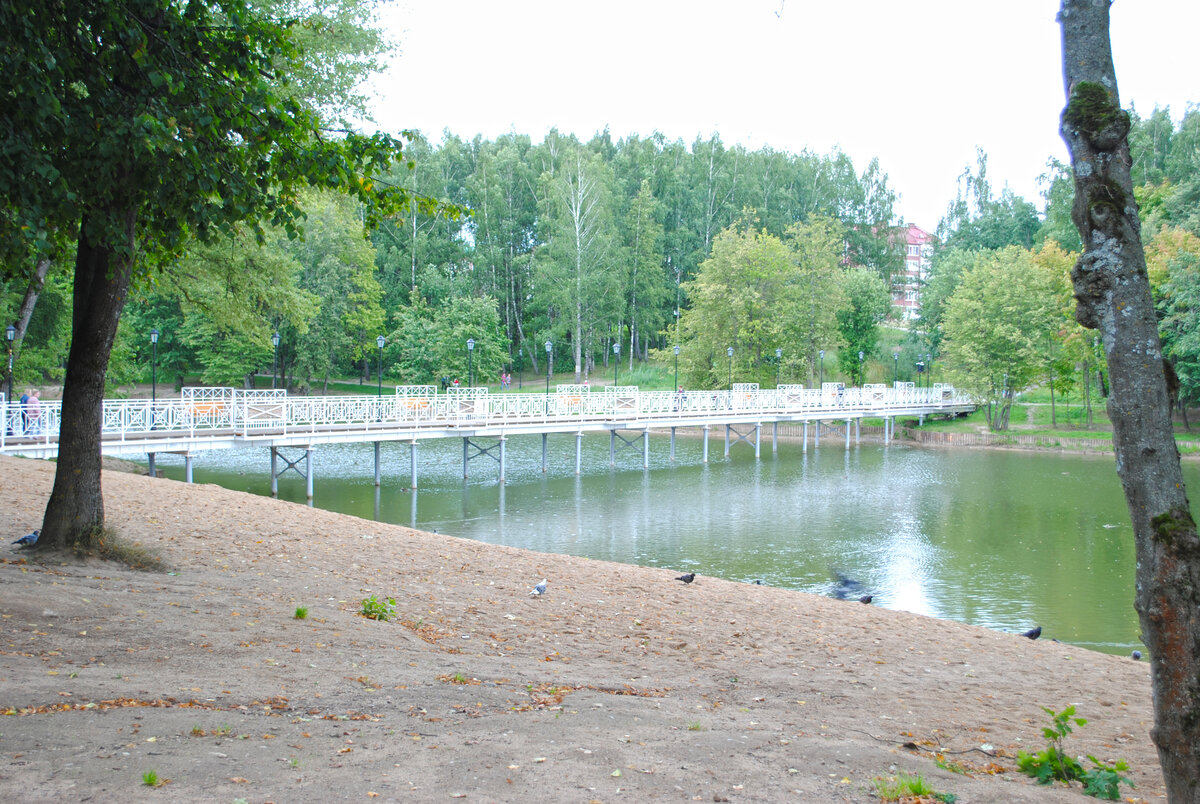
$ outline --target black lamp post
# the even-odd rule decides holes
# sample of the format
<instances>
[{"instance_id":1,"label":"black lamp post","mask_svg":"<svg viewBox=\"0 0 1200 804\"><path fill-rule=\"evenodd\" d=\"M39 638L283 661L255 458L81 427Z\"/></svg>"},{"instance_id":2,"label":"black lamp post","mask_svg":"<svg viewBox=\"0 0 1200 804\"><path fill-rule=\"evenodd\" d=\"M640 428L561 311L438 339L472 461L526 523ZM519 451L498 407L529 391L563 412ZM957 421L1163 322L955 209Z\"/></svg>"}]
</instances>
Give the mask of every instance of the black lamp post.
<instances>
[{"instance_id":1,"label":"black lamp post","mask_svg":"<svg viewBox=\"0 0 1200 804\"><path fill-rule=\"evenodd\" d=\"M861 349L858 353L859 365L858 380L858 384L861 385L863 381L864 376L863 365L864 357L864 353Z\"/></svg>"},{"instance_id":2,"label":"black lamp post","mask_svg":"<svg viewBox=\"0 0 1200 804\"><path fill-rule=\"evenodd\" d=\"M475 341L472 339L468 339L466 344L468 352L468 388L472 387L473 361L473 353L475 346Z\"/></svg>"},{"instance_id":3,"label":"black lamp post","mask_svg":"<svg viewBox=\"0 0 1200 804\"><path fill-rule=\"evenodd\" d=\"M673 348L674 356L674 378L677 392L681 388L681 384L679 380L678 367L678 359L680 352L680 347L676 344Z\"/></svg>"},{"instance_id":4,"label":"black lamp post","mask_svg":"<svg viewBox=\"0 0 1200 804\"><path fill-rule=\"evenodd\" d=\"M620 358L620 343L615 341L613 345L614 361L614 388L618 385L619 366Z\"/></svg>"},{"instance_id":5,"label":"black lamp post","mask_svg":"<svg viewBox=\"0 0 1200 804\"><path fill-rule=\"evenodd\" d=\"M777 347L775 351L776 359L776 389L779 385L780 374L780 370L782 355L782 349Z\"/></svg>"},{"instance_id":6,"label":"black lamp post","mask_svg":"<svg viewBox=\"0 0 1200 804\"><path fill-rule=\"evenodd\" d=\"M823 363L825 352L824 350L819 350L820 368L820 377L819 384L823 387Z\"/></svg>"},{"instance_id":7,"label":"black lamp post","mask_svg":"<svg viewBox=\"0 0 1200 804\"><path fill-rule=\"evenodd\" d=\"M732 389L732 360L734 351L732 346L727 348L728 364L728 386L731 391Z\"/></svg>"},{"instance_id":8,"label":"black lamp post","mask_svg":"<svg viewBox=\"0 0 1200 804\"><path fill-rule=\"evenodd\" d=\"M894 355L894 386L898 381L898 362L899 352L895 350Z\"/></svg>"},{"instance_id":9,"label":"black lamp post","mask_svg":"<svg viewBox=\"0 0 1200 804\"><path fill-rule=\"evenodd\" d=\"M274 352L273 361L272 390L276 388L277 384L276 380L278 372L278 349L281 338L279 332L275 331L272 336L271 340L272 340Z\"/></svg>"},{"instance_id":10,"label":"black lamp post","mask_svg":"<svg viewBox=\"0 0 1200 804\"><path fill-rule=\"evenodd\" d=\"M6 402L11 403L13 388L13 342L15 338L16 328L11 324L6 327L5 331L8 348L8 390L6 398Z\"/></svg>"},{"instance_id":11,"label":"black lamp post","mask_svg":"<svg viewBox=\"0 0 1200 804\"><path fill-rule=\"evenodd\" d=\"M386 343L385 336L379 335L376 340L377 346L379 351L378 368L377 398L381 398L382 378L382 370L383 350Z\"/></svg>"},{"instance_id":12,"label":"black lamp post","mask_svg":"<svg viewBox=\"0 0 1200 804\"><path fill-rule=\"evenodd\" d=\"M150 340L152 344L152 402L150 414L151 426L153 430L155 425L156 393L156 354L159 332L156 328L152 328L150 332Z\"/></svg>"},{"instance_id":13,"label":"black lamp post","mask_svg":"<svg viewBox=\"0 0 1200 804\"><path fill-rule=\"evenodd\" d=\"M523 346L518 351L518 375L519 389L523 387Z\"/></svg>"},{"instance_id":14,"label":"black lamp post","mask_svg":"<svg viewBox=\"0 0 1200 804\"><path fill-rule=\"evenodd\" d=\"M545 343L545 349L547 357L546 391L545 394L545 415L548 415L548 398L550 385L551 369L553 343L549 339Z\"/></svg>"}]
</instances>

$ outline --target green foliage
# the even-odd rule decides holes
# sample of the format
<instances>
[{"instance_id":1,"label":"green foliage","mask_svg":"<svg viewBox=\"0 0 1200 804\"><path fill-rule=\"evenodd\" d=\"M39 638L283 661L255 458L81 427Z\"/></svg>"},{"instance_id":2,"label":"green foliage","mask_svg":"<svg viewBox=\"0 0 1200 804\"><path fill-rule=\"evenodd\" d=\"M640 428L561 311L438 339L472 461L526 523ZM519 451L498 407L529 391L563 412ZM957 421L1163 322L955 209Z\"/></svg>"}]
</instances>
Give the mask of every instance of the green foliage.
<instances>
[{"instance_id":1,"label":"green foliage","mask_svg":"<svg viewBox=\"0 0 1200 804\"><path fill-rule=\"evenodd\" d=\"M307 618L308 614L308 607L298 606L295 610L294 614L294 618L299 620L303 620Z\"/></svg>"},{"instance_id":2,"label":"green foliage","mask_svg":"<svg viewBox=\"0 0 1200 804\"><path fill-rule=\"evenodd\" d=\"M1073 732L1073 726L1082 726L1087 723L1087 719L1075 716L1075 707L1071 705L1058 712L1046 707L1041 707L1051 718L1051 725L1043 728L1042 732L1048 747L1035 753L1019 751L1017 761L1018 769L1037 780L1041 784L1050 784L1055 781L1067 783L1078 781L1083 782L1085 795L1108 800L1119 800L1119 785L1123 783L1133 787L1132 781L1121 775L1130 769L1124 759L1108 764L1088 755L1093 767L1087 770L1077 759L1066 754L1063 748L1064 739Z\"/></svg>"},{"instance_id":3,"label":"green foliage","mask_svg":"<svg viewBox=\"0 0 1200 804\"><path fill-rule=\"evenodd\" d=\"M161 782L156 771L154 770L148 770L142 774L142 784L151 787L156 787L160 786Z\"/></svg>"},{"instance_id":4,"label":"green foliage","mask_svg":"<svg viewBox=\"0 0 1200 804\"><path fill-rule=\"evenodd\" d=\"M913 775L902 771L895 777L886 779L881 777L876 778L873 782L877 794L883 802L899 801L910 798L919 798L927 796L937 801L953 804L958 798L953 794L939 793L920 775Z\"/></svg>"},{"instance_id":5,"label":"green foliage","mask_svg":"<svg viewBox=\"0 0 1200 804\"><path fill-rule=\"evenodd\" d=\"M874 272L861 268L852 267L846 269L841 278L846 295L847 302L836 314L839 331L845 344L838 356L840 367L850 377L853 384L860 385L864 382L867 361L874 356L879 340L878 326L887 316L891 308L889 291L882 278Z\"/></svg>"},{"instance_id":6,"label":"green foliage","mask_svg":"<svg viewBox=\"0 0 1200 804\"><path fill-rule=\"evenodd\" d=\"M393 616L395 607L395 600L392 598L387 598L383 600L378 600L374 594L369 597L364 599L361 604L360 613L366 618L384 621L388 620Z\"/></svg>"}]
</instances>

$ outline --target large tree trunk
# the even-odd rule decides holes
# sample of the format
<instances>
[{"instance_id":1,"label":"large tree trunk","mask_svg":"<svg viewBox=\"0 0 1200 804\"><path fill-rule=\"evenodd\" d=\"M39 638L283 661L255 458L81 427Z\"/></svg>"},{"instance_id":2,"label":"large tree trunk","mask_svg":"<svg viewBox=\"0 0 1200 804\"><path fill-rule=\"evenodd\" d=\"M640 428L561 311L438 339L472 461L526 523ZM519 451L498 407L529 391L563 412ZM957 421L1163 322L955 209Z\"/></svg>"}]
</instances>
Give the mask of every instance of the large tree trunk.
<instances>
[{"instance_id":1,"label":"large tree trunk","mask_svg":"<svg viewBox=\"0 0 1200 804\"><path fill-rule=\"evenodd\" d=\"M1128 144L1129 116L1120 109L1109 37L1109 3L1092 0L1063 0L1060 16L1063 37L1064 73L1068 100L1060 130L1070 150L1076 189L1073 215L1085 248L1072 273L1080 324L1101 331L1112 387L1108 403L1118 470L1132 519L1137 560L1135 604L1151 659L1155 722L1152 734L1161 762L1170 803L1200 802L1200 540L1190 512L1171 424L1171 405L1141 241L1137 206L1133 198Z\"/></svg>"},{"instance_id":2,"label":"large tree trunk","mask_svg":"<svg viewBox=\"0 0 1200 804\"><path fill-rule=\"evenodd\" d=\"M120 255L109 248L94 244L88 233L88 218L82 220L75 264L72 338L64 384L58 459L54 485L45 513L38 547L89 549L99 537L104 523L104 511L101 487L101 462L100 443L102 408L106 372L121 312L126 302L133 264L133 210L124 212L122 221L128 240L128 251Z\"/></svg>"}]
</instances>

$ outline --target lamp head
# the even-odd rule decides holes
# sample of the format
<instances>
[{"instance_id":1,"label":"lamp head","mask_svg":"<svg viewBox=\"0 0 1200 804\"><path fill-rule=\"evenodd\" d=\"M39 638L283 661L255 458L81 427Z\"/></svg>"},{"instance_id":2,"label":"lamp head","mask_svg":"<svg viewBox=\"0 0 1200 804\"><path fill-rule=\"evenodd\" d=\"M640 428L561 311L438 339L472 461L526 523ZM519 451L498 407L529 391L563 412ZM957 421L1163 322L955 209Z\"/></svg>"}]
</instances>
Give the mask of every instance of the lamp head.
<instances>
[{"instance_id":1,"label":"lamp head","mask_svg":"<svg viewBox=\"0 0 1200 804\"><path fill-rule=\"evenodd\" d=\"M278 347L279 343L280 343L281 337L278 331L275 331L272 336L272 342L275 347Z\"/></svg>"},{"instance_id":2,"label":"lamp head","mask_svg":"<svg viewBox=\"0 0 1200 804\"><path fill-rule=\"evenodd\" d=\"M11 343L15 337L16 329L14 325L10 324L6 327L6 339Z\"/></svg>"},{"instance_id":3,"label":"lamp head","mask_svg":"<svg viewBox=\"0 0 1200 804\"><path fill-rule=\"evenodd\" d=\"M545 350L549 355L552 351L553 346L551 341L547 340L545 343Z\"/></svg>"},{"instance_id":4,"label":"lamp head","mask_svg":"<svg viewBox=\"0 0 1200 804\"><path fill-rule=\"evenodd\" d=\"M733 355L733 351L734 353L733 347L728 347L727 350L727 356L731 358Z\"/></svg>"},{"instance_id":5,"label":"lamp head","mask_svg":"<svg viewBox=\"0 0 1200 804\"><path fill-rule=\"evenodd\" d=\"M776 348L775 352L777 359L781 359L782 355L782 349L780 348Z\"/></svg>"},{"instance_id":6,"label":"lamp head","mask_svg":"<svg viewBox=\"0 0 1200 804\"><path fill-rule=\"evenodd\" d=\"M474 339L468 339L466 343L467 347L469 351L473 351L475 347L475 343Z\"/></svg>"},{"instance_id":7,"label":"lamp head","mask_svg":"<svg viewBox=\"0 0 1200 804\"><path fill-rule=\"evenodd\" d=\"M678 356L680 352L680 348L677 344L673 349L675 355Z\"/></svg>"},{"instance_id":8,"label":"lamp head","mask_svg":"<svg viewBox=\"0 0 1200 804\"><path fill-rule=\"evenodd\" d=\"M159 336L159 330L156 328L152 328L149 334L151 343L156 344L158 340Z\"/></svg>"},{"instance_id":9,"label":"lamp head","mask_svg":"<svg viewBox=\"0 0 1200 804\"><path fill-rule=\"evenodd\" d=\"M386 344L386 340L384 336L379 335L376 340L377 346L381 351Z\"/></svg>"}]
</instances>

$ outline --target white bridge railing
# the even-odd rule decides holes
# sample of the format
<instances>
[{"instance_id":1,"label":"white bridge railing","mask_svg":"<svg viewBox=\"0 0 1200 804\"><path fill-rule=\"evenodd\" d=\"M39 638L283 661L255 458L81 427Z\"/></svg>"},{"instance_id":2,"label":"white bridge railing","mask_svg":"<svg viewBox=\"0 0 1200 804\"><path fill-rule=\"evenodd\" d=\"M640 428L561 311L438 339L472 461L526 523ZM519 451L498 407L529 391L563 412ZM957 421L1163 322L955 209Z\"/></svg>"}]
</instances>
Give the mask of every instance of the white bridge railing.
<instances>
[{"instance_id":1,"label":"white bridge railing","mask_svg":"<svg viewBox=\"0 0 1200 804\"><path fill-rule=\"evenodd\" d=\"M971 408L974 402L947 384L917 389L910 383L847 388L834 382L817 389L789 384L761 391L756 384L735 384L733 390L641 391L635 386L606 388L594 393L585 386L559 385L553 393L489 393L486 388L452 389L440 394L431 386L400 386L389 396L288 397L285 390L249 391L227 388L185 388L177 399L107 400L103 403L101 433L103 441L137 441L174 436L193 439L282 435L341 429L372 431L395 429L497 427L540 424L628 422L643 426L660 421L683 425L738 416L827 418L886 416L901 412L912 414ZM19 452L22 447L56 444L61 420L61 401L42 401L35 416L18 402L4 401L0 451Z\"/></svg>"}]
</instances>

